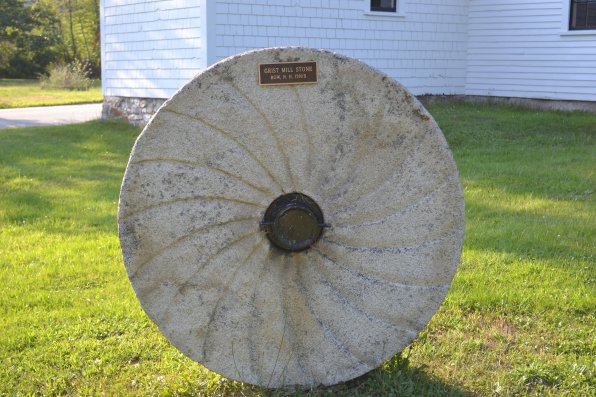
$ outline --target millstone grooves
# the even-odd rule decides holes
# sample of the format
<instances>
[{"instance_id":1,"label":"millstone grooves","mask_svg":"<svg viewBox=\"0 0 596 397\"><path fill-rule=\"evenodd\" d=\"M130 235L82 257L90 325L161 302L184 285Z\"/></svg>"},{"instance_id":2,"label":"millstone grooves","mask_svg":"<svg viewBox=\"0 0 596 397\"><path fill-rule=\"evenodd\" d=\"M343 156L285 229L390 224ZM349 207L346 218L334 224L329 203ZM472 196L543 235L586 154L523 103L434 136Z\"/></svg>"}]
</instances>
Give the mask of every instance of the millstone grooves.
<instances>
[{"instance_id":1,"label":"millstone grooves","mask_svg":"<svg viewBox=\"0 0 596 397\"><path fill-rule=\"evenodd\" d=\"M463 233L463 197L455 164L438 126L413 96L397 83L360 62L327 52L301 48L279 48L250 52L222 61L200 74L166 102L136 142L123 183L119 208L119 232L125 264L132 284L144 310L178 349L210 369L236 380L267 386L333 384L357 377L381 364L408 344L432 317L448 290L460 256ZM307 196L319 205L327 223L319 238L301 252L287 252L273 245L262 230L263 215L273 201L294 191ZM259 63L317 61L318 84L263 87L256 80Z\"/></svg>"}]
</instances>

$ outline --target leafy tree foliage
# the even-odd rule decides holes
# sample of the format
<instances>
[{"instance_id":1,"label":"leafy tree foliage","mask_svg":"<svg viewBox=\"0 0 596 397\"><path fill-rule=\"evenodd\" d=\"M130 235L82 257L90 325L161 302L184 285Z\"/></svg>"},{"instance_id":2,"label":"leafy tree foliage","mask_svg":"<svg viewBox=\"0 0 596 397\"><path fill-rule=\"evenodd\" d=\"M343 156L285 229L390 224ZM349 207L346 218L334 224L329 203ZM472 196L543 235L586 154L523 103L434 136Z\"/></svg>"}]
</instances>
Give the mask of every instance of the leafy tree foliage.
<instances>
[{"instance_id":1,"label":"leafy tree foliage","mask_svg":"<svg viewBox=\"0 0 596 397\"><path fill-rule=\"evenodd\" d=\"M54 63L69 64L75 63L84 65L89 74L99 78L100 69L99 0L0 0L0 77L34 77L47 72L49 65Z\"/></svg>"},{"instance_id":2,"label":"leafy tree foliage","mask_svg":"<svg viewBox=\"0 0 596 397\"><path fill-rule=\"evenodd\" d=\"M100 41L99 18L99 0L39 0L38 3L43 3L53 10L59 21L59 25L61 40L61 47L63 54L63 60L68 63L77 62L83 64L91 75L95 76L99 76L100 70Z\"/></svg>"},{"instance_id":3,"label":"leafy tree foliage","mask_svg":"<svg viewBox=\"0 0 596 397\"><path fill-rule=\"evenodd\" d=\"M43 72L50 63L59 60L60 56L59 48L60 40L58 29L58 21L52 10L42 3L35 2L27 4L22 0L1 0L0 5L0 77L34 77Z\"/></svg>"}]
</instances>

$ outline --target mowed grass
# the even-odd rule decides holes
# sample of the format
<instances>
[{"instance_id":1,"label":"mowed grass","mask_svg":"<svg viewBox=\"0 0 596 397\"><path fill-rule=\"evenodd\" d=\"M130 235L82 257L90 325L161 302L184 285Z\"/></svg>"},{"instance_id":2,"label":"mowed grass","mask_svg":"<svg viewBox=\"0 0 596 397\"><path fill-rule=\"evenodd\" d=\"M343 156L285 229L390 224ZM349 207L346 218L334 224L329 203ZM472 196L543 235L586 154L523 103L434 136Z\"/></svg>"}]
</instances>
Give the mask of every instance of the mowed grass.
<instances>
[{"instance_id":1,"label":"mowed grass","mask_svg":"<svg viewBox=\"0 0 596 397\"><path fill-rule=\"evenodd\" d=\"M449 140L462 177L466 200L466 234L461 264L445 303L413 344L377 370L345 384L311 390L267 390L226 380L188 359L171 346L142 311L124 272L117 236L116 213L120 183L132 143L140 130L122 124L94 122L69 126L0 130L0 394L97 395L358 396L481 396L544 395L592 396L596 387L596 317L596 263L595 259L596 223L596 114L547 112L458 104L431 105L430 109Z\"/></svg>"},{"instance_id":2,"label":"mowed grass","mask_svg":"<svg viewBox=\"0 0 596 397\"><path fill-rule=\"evenodd\" d=\"M62 105L84 103L102 102L103 98L101 90L101 82L94 83L90 89L85 91L58 89L41 89L37 80L27 79L0 79L0 109L7 108L30 107L56 105Z\"/></svg>"}]
</instances>

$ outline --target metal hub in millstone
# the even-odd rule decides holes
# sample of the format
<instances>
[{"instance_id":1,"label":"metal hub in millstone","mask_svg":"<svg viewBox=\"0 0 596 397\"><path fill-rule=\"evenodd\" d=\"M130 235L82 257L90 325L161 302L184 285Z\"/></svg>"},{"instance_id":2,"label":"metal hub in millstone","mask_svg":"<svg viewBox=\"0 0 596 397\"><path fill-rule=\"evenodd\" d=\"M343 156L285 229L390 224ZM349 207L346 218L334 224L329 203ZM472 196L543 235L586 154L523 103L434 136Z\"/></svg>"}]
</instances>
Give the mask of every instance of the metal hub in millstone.
<instances>
[{"instance_id":1,"label":"metal hub in millstone","mask_svg":"<svg viewBox=\"0 0 596 397\"><path fill-rule=\"evenodd\" d=\"M249 52L224 60L203 71L164 104L138 138L131 155L122 186L118 212L119 234L126 270L143 309L172 344L188 356L226 377L267 387L329 385L353 379L381 365L411 342L429 321L445 297L458 264L463 239L464 219L463 195L455 163L439 127L413 95L389 77L356 60L325 51L302 48L275 48Z\"/></svg>"},{"instance_id":2,"label":"metal hub in millstone","mask_svg":"<svg viewBox=\"0 0 596 397\"><path fill-rule=\"evenodd\" d=\"M283 195L273 201L265 213L261 225L272 244L283 250L293 252L301 251L309 248L320 238L322 231L325 226L323 213L317 203L309 197L300 193L295 192Z\"/></svg>"}]
</instances>

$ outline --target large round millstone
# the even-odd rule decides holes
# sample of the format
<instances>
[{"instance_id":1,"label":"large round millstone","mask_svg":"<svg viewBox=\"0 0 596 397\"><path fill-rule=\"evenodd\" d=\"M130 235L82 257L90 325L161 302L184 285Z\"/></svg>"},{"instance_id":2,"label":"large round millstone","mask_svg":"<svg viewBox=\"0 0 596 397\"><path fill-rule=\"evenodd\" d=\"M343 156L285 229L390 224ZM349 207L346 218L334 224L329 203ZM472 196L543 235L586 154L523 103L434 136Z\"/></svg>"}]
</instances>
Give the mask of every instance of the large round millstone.
<instances>
[{"instance_id":1,"label":"large round millstone","mask_svg":"<svg viewBox=\"0 0 596 397\"><path fill-rule=\"evenodd\" d=\"M279 48L254 51L224 60L198 75L164 104L136 141L123 182L119 208L119 234L127 272L141 305L163 333L183 353L226 377L265 386L336 384L366 373L403 349L430 320L447 293L461 253L464 222L463 195L455 165L443 135L429 113L401 85L359 61L323 51L301 48Z\"/></svg>"}]
</instances>

